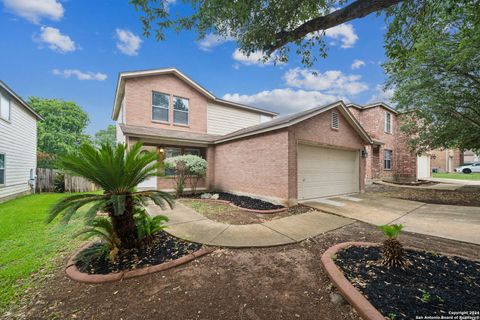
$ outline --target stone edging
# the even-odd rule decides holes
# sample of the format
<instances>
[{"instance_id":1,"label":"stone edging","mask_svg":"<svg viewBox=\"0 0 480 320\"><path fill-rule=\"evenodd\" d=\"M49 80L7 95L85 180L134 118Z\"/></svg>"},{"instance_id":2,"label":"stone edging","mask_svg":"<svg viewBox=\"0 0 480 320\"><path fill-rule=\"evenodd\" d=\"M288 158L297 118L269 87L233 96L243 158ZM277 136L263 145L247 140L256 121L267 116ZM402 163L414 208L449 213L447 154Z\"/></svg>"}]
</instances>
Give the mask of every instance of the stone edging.
<instances>
[{"instance_id":1,"label":"stone edging","mask_svg":"<svg viewBox=\"0 0 480 320\"><path fill-rule=\"evenodd\" d=\"M155 265L133 270L128 270L102 275L104 274L89 274L81 272L78 270L75 264L75 257L84 249L92 245L92 241L78 248L75 252L69 259L65 268L65 271L68 277L78 282L95 284L109 282L119 281L119 280L137 277L165 270L184 264L197 258L212 252L216 249L213 248L203 248L174 260Z\"/></svg>"},{"instance_id":2,"label":"stone edging","mask_svg":"<svg viewBox=\"0 0 480 320\"><path fill-rule=\"evenodd\" d=\"M332 257L340 250L353 246L380 246L380 244L367 242L346 242L338 244L331 247L322 255L321 260L323 266L329 277L343 296L353 307L364 320L384 320L385 318L364 296L361 292L356 289L345 277L340 269L336 265Z\"/></svg>"},{"instance_id":3,"label":"stone edging","mask_svg":"<svg viewBox=\"0 0 480 320\"><path fill-rule=\"evenodd\" d=\"M267 210L263 210L249 209L237 206L232 203L232 202L224 200L214 199L206 199L186 198L182 198L179 200L192 200L196 201L213 202L227 204L235 208L237 208L244 211L261 214L270 214L283 212L288 210L288 208L286 207L278 209Z\"/></svg>"}]
</instances>

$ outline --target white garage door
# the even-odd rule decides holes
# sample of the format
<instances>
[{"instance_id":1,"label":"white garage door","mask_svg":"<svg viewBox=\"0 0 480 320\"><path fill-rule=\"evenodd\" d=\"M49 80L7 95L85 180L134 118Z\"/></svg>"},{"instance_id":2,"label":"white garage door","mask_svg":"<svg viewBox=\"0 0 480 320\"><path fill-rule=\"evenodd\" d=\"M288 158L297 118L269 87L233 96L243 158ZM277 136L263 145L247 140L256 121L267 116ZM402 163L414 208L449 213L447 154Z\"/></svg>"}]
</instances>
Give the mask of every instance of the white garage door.
<instances>
[{"instance_id":1,"label":"white garage door","mask_svg":"<svg viewBox=\"0 0 480 320\"><path fill-rule=\"evenodd\" d=\"M298 150L298 200L359 192L359 153L356 151L350 151L326 148L304 145L299 145Z\"/></svg>"}]
</instances>

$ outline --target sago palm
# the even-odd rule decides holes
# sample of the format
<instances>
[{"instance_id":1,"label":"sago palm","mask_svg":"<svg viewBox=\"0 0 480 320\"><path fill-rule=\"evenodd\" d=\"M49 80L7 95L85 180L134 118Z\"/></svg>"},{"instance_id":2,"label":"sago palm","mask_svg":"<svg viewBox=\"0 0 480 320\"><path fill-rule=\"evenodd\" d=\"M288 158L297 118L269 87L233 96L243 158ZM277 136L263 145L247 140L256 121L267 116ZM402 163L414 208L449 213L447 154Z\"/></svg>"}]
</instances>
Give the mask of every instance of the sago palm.
<instances>
[{"instance_id":1,"label":"sago palm","mask_svg":"<svg viewBox=\"0 0 480 320\"><path fill-rule=\"evenodd\" d=\"M388 238L383 242L383 248L382 246L383 254L383 259L382 263L388 267L403 267L407 266L407 262L404 257L404 250L402 245L397 239L398 236L403 228L403 225L399 224L395 224L393 225L387 225L379 226L379 229L383 231L384 235Z\"/></svg>"},{"instance_id":2,"label":"sago palm","mask_svg":"<svg viewBox=\"0 0 480 320\"><path fill-rule=\"evenodd\" d=\"M48 221L52 221L57 215L62 214L64 222L68 222L72 216L81 208L88 204L91 205L86 214L86 218L91 222L99 211L107 212L111 219L113 228L120 241L120 249L126 249L135 247L139 245L134 217L135 208L145 204L149 199L163 208L167 205L173 207L173 199L170 194L156 190L136 191L136 186L143 181L153 176L157 176L160 166L158 155L154 152L141 152L141 144L137 143L129 148L124 144L113 146L106 144L97 149L87 144L81 146L77 153L70 154L61 158L59 162L62 168L71 174L81 176L94 183L103 189L103 194L77 194L62 199L51 208Z\"/></svg>"}]
</instances>

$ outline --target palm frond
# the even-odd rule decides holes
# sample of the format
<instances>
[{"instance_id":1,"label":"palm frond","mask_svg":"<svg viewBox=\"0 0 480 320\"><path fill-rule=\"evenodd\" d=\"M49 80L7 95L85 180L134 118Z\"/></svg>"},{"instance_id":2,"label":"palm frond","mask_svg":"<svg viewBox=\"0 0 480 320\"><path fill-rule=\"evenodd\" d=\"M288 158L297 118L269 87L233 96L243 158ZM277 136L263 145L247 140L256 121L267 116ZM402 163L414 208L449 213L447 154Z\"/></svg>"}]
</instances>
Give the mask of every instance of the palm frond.
<instances>
[{"instance_id":1,"label":"palm frond","mask_svg":"<svg viewBox=\"0 0 480 320\"><path fill-rule=\"evenodd\" d=\"M60 213L65 213L67 209L71 208L75 208L75 212L68 212L70 218L77 210L88 203L100 201L105 199L105 195L91 194L78 194L76 195L69 196L60 200L50 208L48 216L45 222L49 223L55 219Z\"/></svg>"}]
</instances>

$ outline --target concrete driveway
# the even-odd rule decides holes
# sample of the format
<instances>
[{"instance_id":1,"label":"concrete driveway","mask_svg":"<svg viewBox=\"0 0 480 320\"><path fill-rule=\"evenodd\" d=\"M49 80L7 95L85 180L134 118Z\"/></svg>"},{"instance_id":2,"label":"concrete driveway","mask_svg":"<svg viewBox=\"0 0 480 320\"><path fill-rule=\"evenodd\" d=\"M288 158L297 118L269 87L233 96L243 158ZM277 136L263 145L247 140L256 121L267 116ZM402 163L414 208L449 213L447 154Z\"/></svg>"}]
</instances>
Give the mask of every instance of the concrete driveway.
<instances>
[{"instance_id":1,"label":"concrete driveway","mask_svg":"<svg viewBox=\"0 0 480 320\"><path fill-rule=\"evenodd\" d=\"M480 207L427 204L425 203L385 197L378 195L366 193L350 196L315 199L303 202L303 204L310 206L325 212L361 221L375 225L380 225L394 223L399 223L404 225L404 230L407 231L467 242L480 245Z\"/></svg>"}]
</instances>

